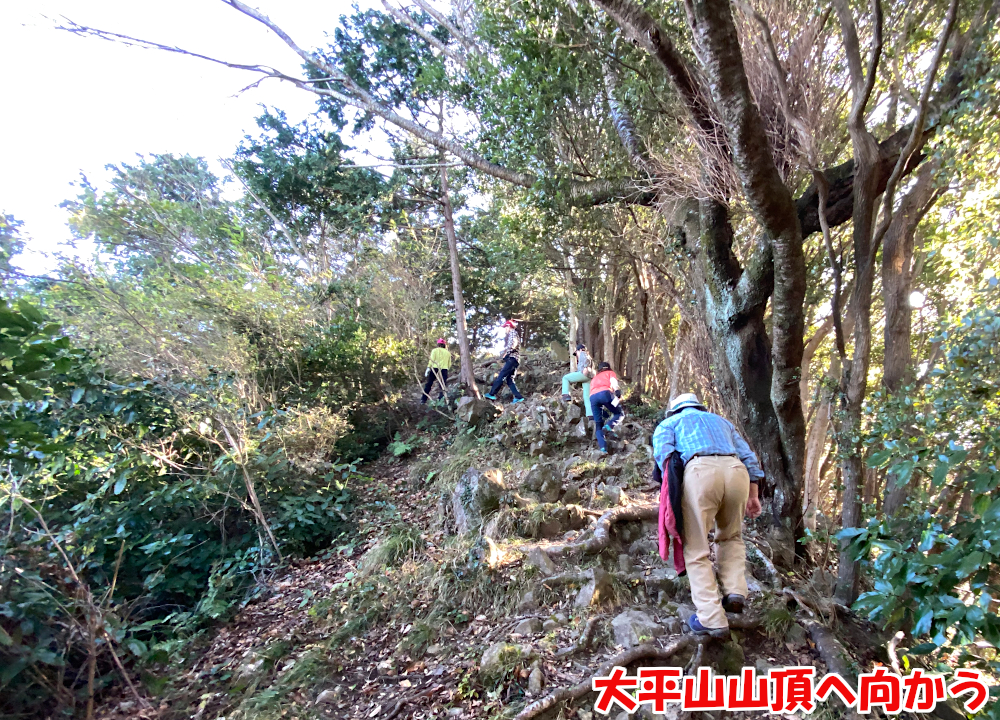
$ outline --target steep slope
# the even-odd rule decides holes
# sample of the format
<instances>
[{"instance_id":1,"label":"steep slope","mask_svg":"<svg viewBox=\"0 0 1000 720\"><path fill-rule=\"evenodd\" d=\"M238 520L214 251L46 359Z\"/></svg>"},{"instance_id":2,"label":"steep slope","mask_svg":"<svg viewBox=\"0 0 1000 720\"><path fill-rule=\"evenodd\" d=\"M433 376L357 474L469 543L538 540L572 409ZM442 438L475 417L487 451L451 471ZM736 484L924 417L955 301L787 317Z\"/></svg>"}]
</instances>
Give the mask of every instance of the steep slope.
<instances>
[{"instance_id":1,"label":"steep slope","mask_svg":"<svg viewBox=\"0 0 1000 720\"><path fill-rule=\"evenodd\" d=\"M578 401L569 405L540 391L553 388L549 371L539 362L534 373L521 379L530 401L516 405L482 402L462 403L457 414L472 422L449 420L450 410L414 407L413 431L402 434L394 449L405 457L386 457L368 467L371 480L354 489L357 531L321 557L293 564L266 580L266 591L228 624L201 640L181 668L159 667L145 685L159 691L146 711L130 696L105 707L102 717L212 718L277 717L385 718L404 717L593 717L589 679L614 656L620 664L713 665L718 671L733 673L743 666L812 665L826 671L820 651L786 605L777 574L761 552L754 550L751 608L741 617L732 616L734 631L729 642L699 642L683 632L689 587L656 552L655 511L659 488L649 487L652 421L636 407L621 427L610 457L597 456ZM799 602L823 611L824 577L799 585Z\"/></svg>"}]
</instances>

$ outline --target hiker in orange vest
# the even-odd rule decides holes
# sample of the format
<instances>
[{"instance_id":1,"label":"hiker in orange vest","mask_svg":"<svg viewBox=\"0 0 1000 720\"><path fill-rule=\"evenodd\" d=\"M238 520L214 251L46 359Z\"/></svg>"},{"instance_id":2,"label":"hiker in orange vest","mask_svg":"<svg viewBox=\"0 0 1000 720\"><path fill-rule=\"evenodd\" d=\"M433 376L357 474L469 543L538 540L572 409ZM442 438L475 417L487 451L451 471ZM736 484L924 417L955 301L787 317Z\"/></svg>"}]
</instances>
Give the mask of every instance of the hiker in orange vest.
<instances>
[{"instance_id":1,"label":"hiker in orange vest","mask_svg":"<svg viewBox=\"0 0 1000 720\"><path fill-rule=\"evenodd\" d=\"M622 419L624 415L621 405L621 392L616 374L612 371L610 363L602 362L598 367L598 373L591 382L589 399L595 422L595 434L601 454L608 454L605 433L612 431ZM605 424L605 413L610 417Z\"/></svg>"}]
</instances>

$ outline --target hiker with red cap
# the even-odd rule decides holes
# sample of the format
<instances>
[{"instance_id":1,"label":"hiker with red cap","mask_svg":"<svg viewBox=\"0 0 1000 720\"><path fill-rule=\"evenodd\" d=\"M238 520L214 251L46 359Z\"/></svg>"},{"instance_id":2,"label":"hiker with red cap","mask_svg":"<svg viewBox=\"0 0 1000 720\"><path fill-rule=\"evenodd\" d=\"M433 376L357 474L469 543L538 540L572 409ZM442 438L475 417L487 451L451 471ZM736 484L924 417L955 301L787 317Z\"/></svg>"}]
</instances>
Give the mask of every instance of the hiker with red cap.
<instances>
[{"instance_id":1,"label":"hiker with red cap","mask_svg":"<svg viewBox=\"0 0 1000 720\"><path fill-rule=\"evenodd\" d=\"M519 358L520 338L516 330L516 322L508 319L503 326L506 330L504 341L504 348L502 357L503 365L492 384L490 391L485 394L486 399L497 400L497 393L505 381L511 391L513 396L513 404L525 401L514 383L514 375L519 365Z\"/></svg>"},{"instance_id":2,"label":"hiker with red cap","mask_svg":"<svg viewBox=\"0 0 1000 720\"><path fill-rule=\"evenodd\" d=\"M447 344L445 338L438 338L437 346L431 353L425 375L426 381L423 391L421 404L426 404L435 381L439 382L440 388L439 400L444 398L451 359L451 354L447 348Z\"/></svg>"}]
</instances>

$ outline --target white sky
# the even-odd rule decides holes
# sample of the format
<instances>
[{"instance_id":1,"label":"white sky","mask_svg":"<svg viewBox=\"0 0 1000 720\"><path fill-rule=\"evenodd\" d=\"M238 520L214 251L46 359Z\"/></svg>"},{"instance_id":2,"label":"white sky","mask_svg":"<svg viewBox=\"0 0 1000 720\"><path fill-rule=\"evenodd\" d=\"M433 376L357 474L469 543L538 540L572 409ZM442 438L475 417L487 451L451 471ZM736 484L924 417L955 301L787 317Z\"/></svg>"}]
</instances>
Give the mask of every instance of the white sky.
<instances>
[{"instance_id":1,"label":"white sky","mask_svg":"<svg viewBox=\"0 0 1000 720\"><path fill-rule=\"evenodd\" d=\"M186 153L207 158L221 175L218 156L229 157L245 134L258 134L254 120L263 104L284 110L292 123L302 120L315 109L314 96L273 80L238 95L239 91L255 79L253 75L176 54L125 46L54 29L63 16L81 24L171 45L236 62L268 64L293 74L302 65L296 55L267 29L218 0L174 0L168 4L128 0L14 0L0 3L0 67L5 68L0 94L4 104L0 116L0 210L24 221L23 233L30 238L29 250L18 262L27 272L40 274L53 266L44 256L71 238L59 203L78 194L72 186L82 172L99 187L107 179L106 164L135 161L137 153ZM352 13L351 0L252 0L306 49L324 44L326 31L332 33L341 15ZM358 0L362 7L372 6L371 0Z\"/></svg>"}]
</instances>

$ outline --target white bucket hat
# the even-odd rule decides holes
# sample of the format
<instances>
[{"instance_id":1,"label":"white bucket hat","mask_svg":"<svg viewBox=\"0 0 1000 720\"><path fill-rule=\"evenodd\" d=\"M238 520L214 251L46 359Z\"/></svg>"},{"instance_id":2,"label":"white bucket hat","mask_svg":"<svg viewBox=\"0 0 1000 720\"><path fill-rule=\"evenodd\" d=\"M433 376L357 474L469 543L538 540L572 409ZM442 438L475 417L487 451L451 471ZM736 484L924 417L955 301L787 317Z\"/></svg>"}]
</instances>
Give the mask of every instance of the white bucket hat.
<instances>
[{"instance_id":1,"label":"white bucket hat","mask_svg":"<svg viewBox=\"0 0 1000 720\"><path fill-rule=\"evenodd\" d=\"M688 407L696 407L704 409L697 396L692 393L685 393L678 396L671 401L669 408L669 413L672 414Z\"/></svg>"}]
</instances>

